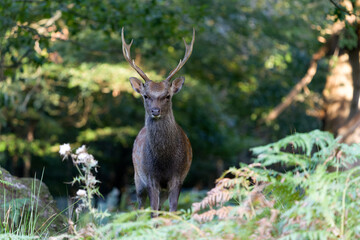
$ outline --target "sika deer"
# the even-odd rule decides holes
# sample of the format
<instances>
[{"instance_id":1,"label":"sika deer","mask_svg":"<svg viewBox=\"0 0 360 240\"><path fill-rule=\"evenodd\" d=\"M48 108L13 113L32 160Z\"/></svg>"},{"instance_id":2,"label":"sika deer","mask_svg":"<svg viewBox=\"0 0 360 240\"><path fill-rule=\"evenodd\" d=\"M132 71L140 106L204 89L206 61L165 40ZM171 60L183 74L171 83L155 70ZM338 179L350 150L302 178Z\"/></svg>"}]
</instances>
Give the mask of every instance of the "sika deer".
<instances>
[{"instance_id":1,"label":"sika deer","mask_svg":"<svg viewBox=\"0 0 360 240\"><path fill-rule=\"evenodd\" d=\"M133 89L142 95L144 101L145 113L145 125L139 133L134 143L132 156L135 173L135 179L136 191L139 208L143 207L148 194L151 207L154 210L160 210L164 201L169 198L170 211L176 211L181 187L190 167L192 159L192 150L191 145L186 135L182 129L175 121L172 109L172 99L173 95L179 92L184 84L185 78L180 77L171 82L172 77L182 68L191 55L195 38L195 30L193 30L193 36L190 46L184 41L186 50L184 58L180 61L176 68L172 70L167 78L160 82L155 82L149 79L146 75L135 63L131 58L130 54L130 50L132 43L126 44L124 37L124 29L122 29L122 49L125 58L129 63L145 81L145 83L133 76L129 79Z\"/></svg>"}]
</instances>

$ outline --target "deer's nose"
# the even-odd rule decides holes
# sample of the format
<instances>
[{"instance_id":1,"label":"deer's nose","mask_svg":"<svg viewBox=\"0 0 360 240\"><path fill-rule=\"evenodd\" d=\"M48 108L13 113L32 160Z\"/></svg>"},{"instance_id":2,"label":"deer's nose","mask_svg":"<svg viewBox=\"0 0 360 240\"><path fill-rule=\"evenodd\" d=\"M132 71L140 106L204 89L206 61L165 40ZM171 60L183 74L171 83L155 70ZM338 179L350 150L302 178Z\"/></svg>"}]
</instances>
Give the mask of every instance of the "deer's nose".
<instances>
[{"instance_id":1,"label":"deer's nose","mask_svg":"<svg viewBox=\"0 0 360 240\"><path fill-rule=\"evenodd\" d=\"M152 108L151 111L151 112L154 117L158 117L160 114L160 108L154 107L156 108Z\"/></svg>"}]
</instances>

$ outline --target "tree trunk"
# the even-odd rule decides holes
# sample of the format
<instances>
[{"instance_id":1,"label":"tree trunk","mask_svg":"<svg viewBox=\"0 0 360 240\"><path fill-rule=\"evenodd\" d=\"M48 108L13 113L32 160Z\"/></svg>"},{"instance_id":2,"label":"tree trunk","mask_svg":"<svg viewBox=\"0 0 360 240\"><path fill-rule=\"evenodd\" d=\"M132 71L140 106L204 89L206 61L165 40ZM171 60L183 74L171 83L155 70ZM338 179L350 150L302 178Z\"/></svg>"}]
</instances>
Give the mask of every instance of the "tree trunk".
<instances>
[{"instance_id":1,"label":"tree trunk","mask_svg":"<svg viewBox=\"0 0 360 240\"><path fill-rule=\"evenodd\" d=\"M24 155L23 159L24 163L23 176L26 177L30 177L31 161L31 152L29 151L27 151ZM30 123L27 134L27 140L29 143L30 144L34 139L34 132L36 123Z\"/></svg>"},{"instance_id":2,"label":"tree trunk","mask_svg":"<svg viewBox=\"0 0 360 240\"><path fill-rule=\"evenodd\" d=\"M359 112L360 82L360 72L359 45L357 47L347 52L343 52L340 56L336 64L331 68L330 73L327 78L326 85L323 93L325 101L325 107L324 129L333 133L337 136L341 134L344 138L341 140L347 144L356 143L360 143L360 128L356 127L359 123L356 119Z\"/></svg>"},{"instance_id":3,"label":"tree trunk","mask_svg":"<svg viewBox=\"0 0 360 240\"><path fill-rule=\"evenodd\" d=\"M352 99L350 107L350 112L347 120L351 120L358 111L359 109L360 86L360 73L359 46L357 46L357 47L349 51L349 61L352 68L352 80L353 90Z\"/></svg>"},{"instance_id":4,"label":"tree trunk","mask_svg":"<svg viewBox=\"0 0 360 240\"><path fill-rule=\"evenodd\" d=\"M19 157L16 153L13 157L12 155L11 168L11 172L13 175L17 175L17 176L19 175L17 169L18 167Z\"/></svg>"},{"instance_id":5,"label":"tree trunk","mask_svg":"<svg viewBox=\"0 0 360 240\"><path fill-rule=\"evenodd\" d=\"M352 70L351 66L349 62L349 54L345 52L341 52L334 66L330 66L330 70L329 74L327 78L325 87L323 91L325 116L323 120L324 120L324 130L329 131L337 135L338 129L344 125L348 119L350 112L350 107L352 99L352 94L353 90L352 83Z\"/></svg>"}]
</instances>

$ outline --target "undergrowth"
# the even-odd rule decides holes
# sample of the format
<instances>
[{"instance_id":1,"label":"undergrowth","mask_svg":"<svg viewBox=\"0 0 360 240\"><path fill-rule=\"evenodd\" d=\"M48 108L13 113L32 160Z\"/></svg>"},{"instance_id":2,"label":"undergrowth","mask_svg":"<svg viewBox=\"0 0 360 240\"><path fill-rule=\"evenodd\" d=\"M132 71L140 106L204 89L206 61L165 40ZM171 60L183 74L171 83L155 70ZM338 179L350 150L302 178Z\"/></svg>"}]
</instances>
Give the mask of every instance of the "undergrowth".
<instances>
[{"instance_id":1,"label":"undergrowth","mask_svg":"<svg viewBox=\"0 0 360 240\"><path fill-rule=\"evenodd\" d=\"M154 211L149 209L113 214L108 218L106 224L98 224L93 221L82 227L73 225L74 232L52 237L55 239L207 239L360 239L360 233L360 167L352 166L360 156L360 144L345 145L328 133L316 130L308 133L299 133L292 135L273 143L251 149L254 156L254 163L249 165L242 164L239 168L230 168L217 180L215 185L201 201L193 203L192 208L171 213L158 210L159 217L151 219L149 214Z\"/></svg>"},{"instance_id":2,"label":"undergrowth","mask_svg":"<svg viewBox=\"0 0 360 240\"><path fill-rule=\"evenodd\" d=\"M41 207L39 204L39 200L41 191L42 179L43 174L38 182L35 175L34 179L31 182L31 188L28 196L12 199L8 198L7 194L11 196L16 194L16 189L18 188L22 189L27 187L18 184L14 184L4 179L0 170L0 182L3 187L1 191L0 208L1 217L0 228L0 239L33 239L46 238L50 235L49 227L54 220L56 219L57 215L52 215L45 219L40 216ZM14 187L7 189L6 186ZM44 222L40 222L41 218Z\"/></svg>"},{"instance_id":3,"label":"undergrowth","mask_svg":"<svg viewBox=\"0 0 360 240\"><path fill-rule=\"evenodd\" d=\"M154 219L150 219L147 211L138 211L120 214L113 217L111 223L98 229L98 236L105 239L281 239L360 239L360 226L357 221L360 217L360 190L359 186L360 178L360 168L356 167L346 170L350 166L360 157L360 149L358 144L350 145L342 144L329 133L316 130L309 133L291 135L275 143L251 149L254 155L254 163L249 165L243 165L239 168L230 168L218 179L215 186L202 201L193 204L192 210L181 211L176 214L161 212L161 217Z\"/></svg>"}]
</instances>

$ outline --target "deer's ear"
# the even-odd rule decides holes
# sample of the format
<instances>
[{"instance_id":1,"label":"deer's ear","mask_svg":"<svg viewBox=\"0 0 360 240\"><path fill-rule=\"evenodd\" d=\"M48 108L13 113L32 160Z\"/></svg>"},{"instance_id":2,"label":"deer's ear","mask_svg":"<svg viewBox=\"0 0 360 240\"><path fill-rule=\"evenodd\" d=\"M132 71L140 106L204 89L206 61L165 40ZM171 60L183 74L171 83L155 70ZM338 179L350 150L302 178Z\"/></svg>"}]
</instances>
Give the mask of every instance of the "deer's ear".
<instances>
[{"instance_id":1,"label":"deer's ear","mask_svg":"<svg viewBox=\"0 0 360 240\"><path fill-rule=\"evenodd\" d=\"M181 89L184 83L185 79L184 77L180 77L178 78L177 78L172 82L171 87L172 93L174 94L178 93Z\"/></svg>"},{"instance_id":2,"label":"deer's ear","mask_svg":"<svg viewBox=\"0 0 360 240\"><path fill-rule=\"evenodd\" d=\"M129 79L133 89L137 92L141 94L145 91L143 91L144 89L144 85L141 80L138 79L134 77L130 77Z\"/></svg>"}]
</instances>

